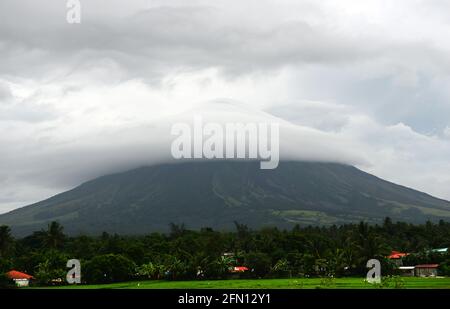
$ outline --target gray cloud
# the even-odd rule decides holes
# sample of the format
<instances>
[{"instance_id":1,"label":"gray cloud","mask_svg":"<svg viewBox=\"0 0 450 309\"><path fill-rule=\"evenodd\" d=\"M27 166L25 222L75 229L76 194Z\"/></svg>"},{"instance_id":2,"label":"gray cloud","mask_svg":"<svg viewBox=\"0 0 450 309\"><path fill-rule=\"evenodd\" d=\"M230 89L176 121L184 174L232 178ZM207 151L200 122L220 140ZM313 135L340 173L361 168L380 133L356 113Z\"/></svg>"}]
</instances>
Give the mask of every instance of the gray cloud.
<instances>
[{"instance_id":1,"label":"gray cloud","mask_svg":"<svg viewBox=\"0 0 450 309\"><path fill-rule=\"evenodd\" d=\"M388 5L386 1L311 1L235 1L151 1L137 0L124 2L117 0L82 0L82 22L78 25L66 24L66 1L54 0L28 1L3 0L0 4L0 181L0 212L30 203L74 186L80 182L106 173L167 160L169 123L196 112L206 112L213 121L222 113L224 98L231 119L251 119L256 115L261 119L281 121L285 127L283 153L286 158L330 160L355 164L382 177L444 197L449 198L450 140L447 135L450 124L450 44L446 38L450 35L448 3L444 1L397 1Z\"/></svg>"},{"instance_id":2,"label":"gray cloud","mask_svg":"<svg viewBox=\"0 0 450 309\"><path fill-rule=\"evenodd\" d=\"M39 21L39 27L30 27L29 23L33 23L34 16L24 16L23 20L32 19L28 23L18 24L16 19L1 19L0 37L9 44L6 49L6 59L0 66L3 72L15 74L34 74L41 78L55 71L65 70L66 75L76 70L82 70L85 66L102 59L110 59L120 65L127 73L127 78L138 77L152 79L172 69L201 69L211 67L217 67L229 74L246 74L253 71L276 69L286 65L318 63L338 63L356 60L377 53L378 46L359 45L354 41L330 29L310 25L302 20L298 20L255 25L253 20L239 19L228 19L229 15L218 8L206 6L199 7L158 7L144 10L123 18L93 17L76 26L70 25L61 21L62 11L57 15L51 15L43 21ZM8 10L2 10L3 14L13 15L30 14L22 8L13 13Z\"/></svg>"},{"instance_id":3,"label":"gray cloud","mask_svg":"<svg viewBox=\"0 0 450 309\"><path fill-rule=\"evenodd\" d=\"M0 80L0 104L5 103L12 99L12 94L10 89L8 85L3 83Z\"/></svg>"}]
</instances>

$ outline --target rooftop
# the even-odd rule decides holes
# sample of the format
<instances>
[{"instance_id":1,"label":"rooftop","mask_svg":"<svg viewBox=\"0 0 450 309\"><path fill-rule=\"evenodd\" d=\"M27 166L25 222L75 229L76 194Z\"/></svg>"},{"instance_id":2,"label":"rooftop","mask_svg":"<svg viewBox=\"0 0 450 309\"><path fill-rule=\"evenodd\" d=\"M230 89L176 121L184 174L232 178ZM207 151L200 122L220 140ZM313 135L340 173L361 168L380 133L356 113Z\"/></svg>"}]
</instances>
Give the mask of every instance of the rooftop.
<instances>
[{"instance_id":1,"label":"rooftop","mask_svg":"<svg viewBox=\"0 0 450 309\"><path fill-rule=\"evenodd\" d=\"M6 275L8 278L13 279L33 279L33 276L29 275L25 273L14 270L12 270L8 272L7 271Z\"/></svg>"},{"instance_id":2,"label":"rooftop","mask_svg":"<svg viewBox=\"0 0 450 309\"><path fill-rule=\"evenodd\" d=\"M421 265L417 265L414 267L419 268L438 268L439 266L439 264L419 264Z\"/></svg>"},{"instance_id":3,"label":"rooftop","mask_svg":"<svg viewBox=\"0 0 450 309\"><path fill-rule=\"evenodd\" d=\"M386 258L391 259L399 259L403 257L408 255L410 253L405 253L397 251L392 251L390 255Z\"/></svg>"}]
</instances>

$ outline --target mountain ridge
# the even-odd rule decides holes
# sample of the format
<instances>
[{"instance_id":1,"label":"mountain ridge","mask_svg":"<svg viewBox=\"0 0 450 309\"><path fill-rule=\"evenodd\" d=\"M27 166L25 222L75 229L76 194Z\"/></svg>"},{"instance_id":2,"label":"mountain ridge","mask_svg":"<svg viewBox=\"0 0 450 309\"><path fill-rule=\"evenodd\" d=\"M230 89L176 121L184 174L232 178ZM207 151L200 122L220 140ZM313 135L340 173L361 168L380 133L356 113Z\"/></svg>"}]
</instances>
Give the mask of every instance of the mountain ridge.
<instances>
[{"instance_id":1,"label":"mountain ridge","mask_svg":"<svg viewBox=\"0 0 450 309\"><path fill-rule=\"evenodd\" d=\"M44 227L51 221L55 220L63 224L69 234L85 233L98 234L104 231L125 234L141 234L156 231L166 231L169 223L184 223L189 228L211 227L218 229L232 229L234 220L252 227L273 226L287 228L296 224L307 225L320 225L343 224L362 220L378 224L386 215L396 220L418 223L428 220L436 221L440 219L450 220L450 202L410 188L386 181L349 165L332 163L282 161L276 170L261 170L257 161L197 161L141 167L124 172L102 176L86 182L70 190L33 204L0 215L0 224L10 225L15 235L23 235Z\"/></svg>"}]
</instances>

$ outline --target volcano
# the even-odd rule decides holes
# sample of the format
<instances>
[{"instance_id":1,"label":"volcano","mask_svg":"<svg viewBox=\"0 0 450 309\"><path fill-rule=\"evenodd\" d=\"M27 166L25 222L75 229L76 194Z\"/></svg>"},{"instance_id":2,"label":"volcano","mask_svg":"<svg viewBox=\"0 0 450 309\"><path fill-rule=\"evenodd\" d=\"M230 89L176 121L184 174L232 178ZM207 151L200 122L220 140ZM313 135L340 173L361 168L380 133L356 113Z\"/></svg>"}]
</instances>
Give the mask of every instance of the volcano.
<instances>
[{"instance_id":1,"label":"volcano","mask_svg":"<svg viewBox=\"0 0 450 309\"><path fill-rule=\"evenodd\" d=\"M271 170L262 170L257 161L197 161L142 167L125 172L103 176L84 183L73 189L37 203L0 215L0 225L10 225L15 235L25 235L45 227L52 221L61 222L68 234L99 234L103 232L126 234L142 234L157 231L167 231L170 223L183 224L190 229L209 227L216 229L232 229L235 221L256 228L271 226L289 228L295 225L336 225L361 221L378 223L388 216L392 219L414 223L421 223L427 221L450 220L450 202L446 201L412 189L386 181L349 165L333 163L303 162L280 162L278 168Z\"/></svg>"}]
</instances>

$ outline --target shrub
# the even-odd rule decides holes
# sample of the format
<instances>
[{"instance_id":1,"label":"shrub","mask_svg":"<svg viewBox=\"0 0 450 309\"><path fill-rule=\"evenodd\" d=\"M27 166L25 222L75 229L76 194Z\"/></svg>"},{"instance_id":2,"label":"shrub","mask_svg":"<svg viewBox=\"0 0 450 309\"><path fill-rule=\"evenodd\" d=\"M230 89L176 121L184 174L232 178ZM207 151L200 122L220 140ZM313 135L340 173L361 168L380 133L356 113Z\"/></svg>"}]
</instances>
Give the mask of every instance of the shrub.
<instances>
[{"instance_id":1,"label":"shrub","mask_svg":"<svg viewBox=\"0 0 450 309\"><path fill-rule=\"evenodd\" d=\"M15 284L13 280L7 277L6 274L2 273L0 275L0 289L2 289L15 288Z\"/></svg>"},{"instance_id":2,"label":"shrub","mask_svg":"<svg viewBox=\"0 0 450 309\"><path fill-rule=\"evenodd\" d=\"M35 276L37 280L37 284L42 285L44 285L61 284L65 282L66 270L63 268L58 268L52 267L52 262L51 264L50 260L46 260L38 265L37 270Z\"/></svg>"},{"instance_id":3,"label":"shrub","mask_svg":"<svg viewBox=\"0 0 450 309\"><path fill-rule=\"evenodd\" d=\"M119 254L107 254L105 255L100 255L95 257L86 263L82 269L82 279L89 283L110 283L130 280L135 276L136 270L136 266L134 262L127 258Z\"/></svg>"},{"instance_id":4,"label":"shrub","mask_svg":"<svg viewBox=\"0 0 450 309\"><path fill-rule=\"evenodd\" d=\"M439 269L440 276L441 275L446 276L450 276L450 259L440 264Z\"/></svg>"},{"instance_id":5,"label":"shrub","mask_svg":"<svg viewBox=\"0 0 450 309\"><path fill-rule=\"evenodd\" d=\"M36 283L40 285L46 285L61 284L65 282L65 277L67 272L66 267L66 263L68 259L67 255L58 251L59 250L52 250L54 249L44 252L37 256L37 260L40 260L35 268Z\"/></svg>"},{"instance_id":6,"label":"shrub","mask_svg":"<svg viewBox=\"0 0 450 309\"><path fill-rule=\"evenodd\" d=\"M165 269L164 265L159 264L150 262L149 263L143 264L137 269L138 275L143 278L146 279L155 279L157 280L163 277L165 273Z\"/></svg>"},{"instance_id":7,"label":"shrub","mask_svg":"<svg viewBox=\"0 0 450 309\"><path fill-rule=\"evenodd\" d=\"M271 268L271 261L270 257L266 254L261 252L250 252L244 256L245 265L249 268L251 269L253 274L258 277L262 277L266 275L270 272Z\"/></svg>"}]
</instances>

